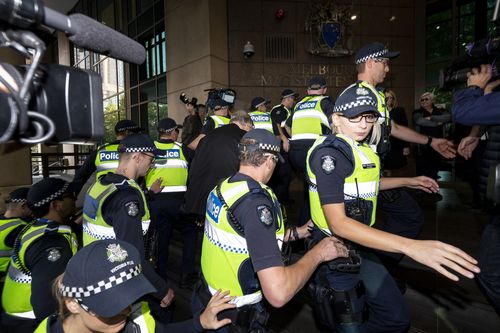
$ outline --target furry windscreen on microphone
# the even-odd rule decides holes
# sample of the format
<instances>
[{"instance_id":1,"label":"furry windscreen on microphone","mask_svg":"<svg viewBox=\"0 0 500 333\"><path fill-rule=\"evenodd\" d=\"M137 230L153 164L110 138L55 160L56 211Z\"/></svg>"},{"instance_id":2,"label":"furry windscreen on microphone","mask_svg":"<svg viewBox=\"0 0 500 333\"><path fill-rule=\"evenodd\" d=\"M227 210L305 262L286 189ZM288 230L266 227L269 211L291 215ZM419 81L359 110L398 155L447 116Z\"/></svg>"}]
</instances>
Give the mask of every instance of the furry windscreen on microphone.
<instances>
[{"instance_id":1,"label":"furry windscreen on microphone","mask_svg":"<svg viewBox=\"0 0 500 333\"><path fill-rule=\"evenodd\" d=\"M72 14L69 17L76 33L68 38L79 47L88 49L95 52L128 62L136 64L143 64L146 54L145 48L137 42L117 31L98 22L91 18L81 14Z\"/></svg>"}]
</instances>

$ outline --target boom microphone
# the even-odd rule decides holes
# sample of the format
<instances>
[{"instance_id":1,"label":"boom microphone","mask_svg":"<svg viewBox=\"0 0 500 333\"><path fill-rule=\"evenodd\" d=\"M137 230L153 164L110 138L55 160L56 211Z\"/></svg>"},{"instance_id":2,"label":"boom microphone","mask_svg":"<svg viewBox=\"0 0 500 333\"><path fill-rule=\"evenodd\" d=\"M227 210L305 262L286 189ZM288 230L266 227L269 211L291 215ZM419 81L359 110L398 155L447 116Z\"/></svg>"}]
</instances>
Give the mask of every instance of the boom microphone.
<instances>
[{"instance_id":1,"label":"boom microphone","mask_svg":"<svg viewBox=\"0 0 500 333\"><path fill-rule=\"evenodd\" d=\"M0 19L16 26L23 28L34 27L38 24L43 24L48 27L65 33L74 44L80 47L121 60L137 64L143 64L146 54L144 47L137 42L113 29L102 24L93 19L81 14L74 14L67 16L44 6L42 0L0 0Z\"/></svg>"}]
</instances>

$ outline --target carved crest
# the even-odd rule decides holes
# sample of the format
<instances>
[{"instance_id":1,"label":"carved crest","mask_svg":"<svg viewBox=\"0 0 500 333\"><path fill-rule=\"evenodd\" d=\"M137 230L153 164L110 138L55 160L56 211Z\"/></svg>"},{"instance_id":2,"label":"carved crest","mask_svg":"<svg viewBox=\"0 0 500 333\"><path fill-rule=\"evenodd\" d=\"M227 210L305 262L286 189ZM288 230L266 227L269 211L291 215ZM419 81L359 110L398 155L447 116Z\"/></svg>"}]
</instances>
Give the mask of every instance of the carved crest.
<instances>
[{"instance_id":1,"label":"carved crest","mask_svg":"<svg viewBox=\"0 0 500 333\"><path fill-rule=\"evenodd\" d=\"M330 57L337 57L348 56L352 54L352 50L348 48L351 36L350 23L351 25L351 11L349 6L334 4L334 0L325 0L327 1L311 2L308 16L305 23L305 30L309 32L310 36L310 43L309 52L314 55Z\"/></svg>"}]
</instances>

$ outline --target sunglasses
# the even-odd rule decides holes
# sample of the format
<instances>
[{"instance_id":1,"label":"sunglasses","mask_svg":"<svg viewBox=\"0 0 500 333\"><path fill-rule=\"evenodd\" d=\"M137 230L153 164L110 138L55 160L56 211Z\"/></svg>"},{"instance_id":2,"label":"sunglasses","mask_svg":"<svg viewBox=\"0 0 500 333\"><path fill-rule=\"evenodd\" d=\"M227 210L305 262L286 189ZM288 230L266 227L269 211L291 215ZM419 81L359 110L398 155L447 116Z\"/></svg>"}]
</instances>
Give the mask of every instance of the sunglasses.
<instances>
[{"instance_id":1,"label":"sunglasses","mask_svg":"<svg viewBox=\"0 0 500 333\"><path fill-rule=\"evenodd\" d=\"M431 99L429 98L422 98L420 99L421 103L423 101L428 101Z\"/></svg>"},{"instance_id":2,"label":"sunglasses","mask_svg":"<svg viewBox=\"0 0 500 333\"><path fill-rule=\"evenodd\" d=\"M357 123L361 122L362 119L365 118L366 123L374 123L379 119L379 115L378 114L374 114L370 113L368 114L364 114L354 117L347 117L343 115L341 115L342 117L347 118L349 122L353 123Z\"/></svg>"}]
</instances>

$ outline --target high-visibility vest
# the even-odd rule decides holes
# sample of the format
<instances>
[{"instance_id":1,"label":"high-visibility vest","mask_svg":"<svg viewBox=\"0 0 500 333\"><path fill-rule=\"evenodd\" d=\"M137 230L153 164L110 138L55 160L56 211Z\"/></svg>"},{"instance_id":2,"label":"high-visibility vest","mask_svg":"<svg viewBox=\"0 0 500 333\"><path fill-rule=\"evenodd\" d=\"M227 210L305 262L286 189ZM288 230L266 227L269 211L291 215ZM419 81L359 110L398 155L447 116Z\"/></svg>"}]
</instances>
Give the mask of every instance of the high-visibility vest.
<instances>
[{"instance_id":1,"label":"high-visibility vest","mask_svg":"<svg viewBox=\"0 0 500 333\"><path fill-rule=\"evenodd\" d=\"M154 142L159 151L156 156L154 168L150 168L145 178L147 188L150 188L153 183L159 178L161 178L161 185L165 188L161 189L163 193L178 192L185 192L187 188L186 188L188 173L188 163L183 153L182 144L177 142L163 143L156 141Z\"/></svg>"},{"instance_id":2,"label":"high-visibility vest","mask_svg":"<svg viewBox=\"0 0 500 333\"><path fill-rule=\"evenodd\" d=\"M10 218L0 217L0 272L6 272L12 253L12 248L5 243L6 239L13 230L20 226L26 225L28 223L20 218Z\"/></svg>"},{"instance_id":3,"label":"high-visibility vest","mask_svg":"<svg viewBox=\"0 0 500 333\"><path fill-rule=\"evenodd\" d=\"M304 98L295 106L292 118L292 129L291 127L292 135L291 140L314 139L318 138L319 136L323 134L322 125L330 129L329 121L321 108L321 101L327 97L322 95L311 95Z\"/></svg>"},{"instance_id":4,"label":"high-visibility vest","mask_svg":"<svg viewBox=\"0 0 500 333\"><path fill-rule=\"evenodd\" d=\"M107 223L103 218L102 209L103 204L108 197L116 191L124 188L131 187L138 191L143 202L144 210L144 214L141 218L143 236L147 233L150 222L150 214L143 191L134 180L128 179L124 179L121 183L104 185L98 180L90 187L85 196L83 211L83 245L85 246L97 240L110 239L116 239L116 235L112 226Z\"/></svg>"},{"instance_id":5,"label":"high-visibility vest","mask_svg":"<svg viewBox=\"0 0 500 333\"><path fill-rule=\"evenodd\" d=\"M361 144L350 138L340 134L324 136L317 139L309 151L306 159L307 165L307 174L309 186L311 217L315 225L327 235L332 235L322 208L317 188L316 176L312 171L310 167L311 160L315 158L315 154L318 149L325 146L332 147L340 151L353 162L354 168L352 174L345 179L344 186L344 203L347 205L350 201L354 202L360 198L369 202L369 210L364 214L367 218L364 222L368 225L372 226L375 222L376 207L379 188L380 174L380 162L378 156L368 144L362 142Z\"/></svg>"},{"instance_id":6,"label":"high-visibility vest","mask_svg":"<svg viewBox=\"0 0 500 333\"><path fill-rule=\"evenodd\" d=\"M230 120L229 118L223 116L213 115L212 115L208 117L212 119L213 119L214 123L215 123L215 127L213 128L218 128L223 126L229 124Z\"/></svg>"},{"instance_id":7,"label":"high-visibility vest","mask_svg":"<svg viewBox=\"0 0 500 333\"><path fill-rule=\"evenodd\" d=\"M102 146L98 148L95 160L96 172L97 170L96 179L97 179L109 172L115 172L118 166L119 159L119 155L118 150L119 143L110 143Z\"/></svg>"},{"instance_id":8,"label":"high-visibility vest","mask_svg":"<svg viewBox=\"0 0 500 333\"><path fill-rule=\"evenodd\" d=\"M254 111L249 113L248 113L252 120L255 128L265 129L274 134L273 129L272 120L270 114L266 112L258 111Z\"/></svg>"},{"instance_id":9,"label":"high-visibility vest","mask_svg":"<svg viewBox=\"0 0 500 333\"><path fill-rule=\"evenodd\" d=\"M208 196L204 232L204 237L202 247L201 266L203 275L212 294L219 289L231 291L231 295L238 297L234 302L239 306L258 303L262 298L262 293L257 280L251 281L249 276L240 276L243 266L249 264L250 257L241 225L235 231L235 221L228 214L228 207L231 212L239 204L245 204L244 197L257 192L266 195L272 202L271 213L268 217L274 219L277 243L281 249L285 230L282 214L278 200L270 188L259 182L248 180L229 182L230 177L224 180L218 185L219 191L215 188ZM254 223L262 223L258 221L250 221ZM221 193L220 197L217 192Z\"/></svg>"},{"instance_id":10,"label":"high-visibility vest","mask_svg":"<svg viewBox=\"0 0 500 333\"><path fill-rule=\"evenodd\" d=\"M62 225L43 219L38 219L35 223L30 226L20 234L15 247L11 260L2 294L2 302L4 309L9 315L28 319L36 319L30 300L31 296L31 286L32 278L31 273L26 266L25 259L25 255L30 246L36 241L45 236L60 234L67 240L74 255L77 250L77 244L76 237L72 232L69 226Z\"/></svg>"}]
</instances>

